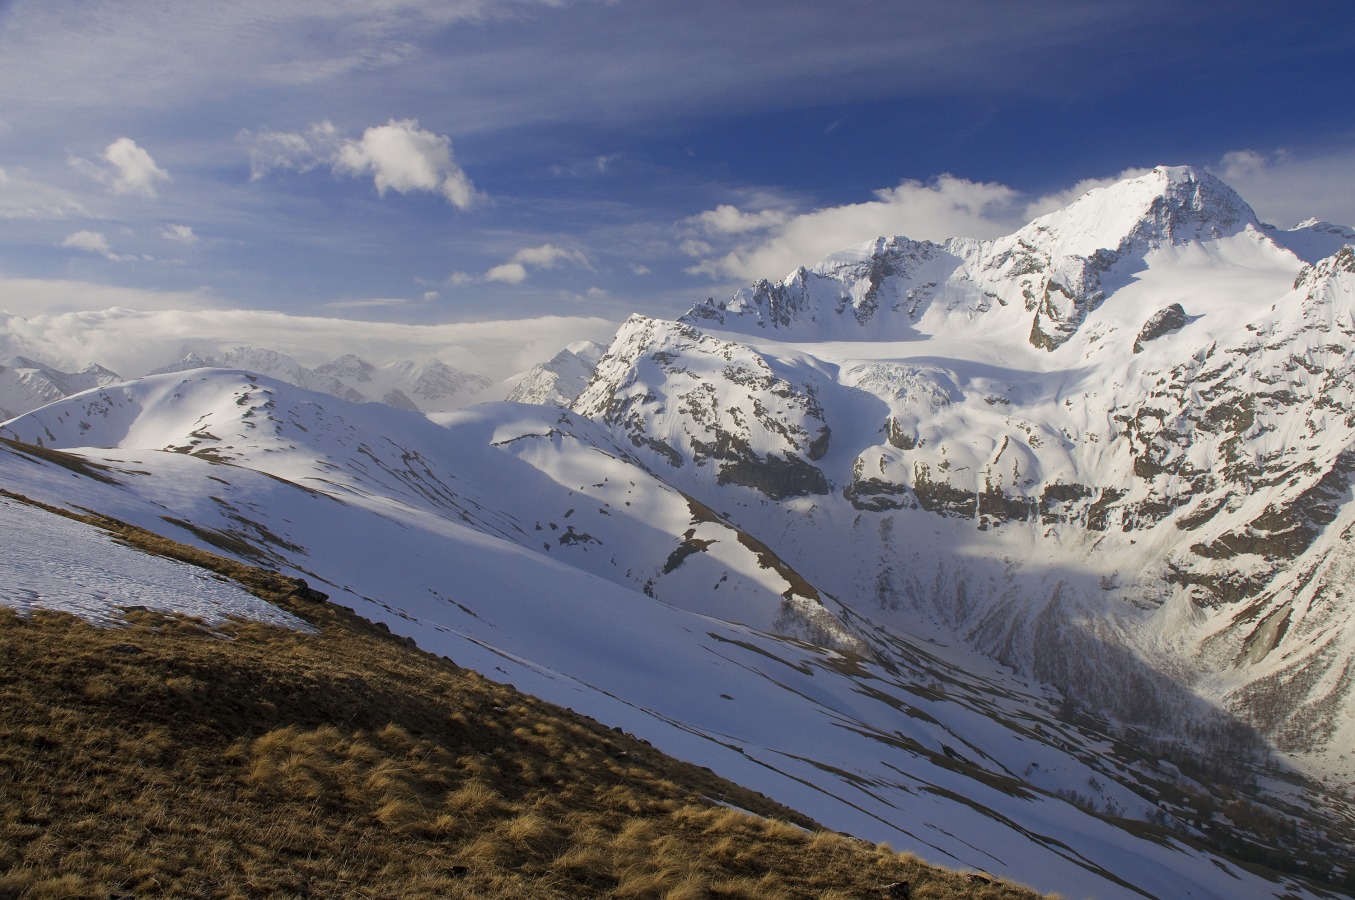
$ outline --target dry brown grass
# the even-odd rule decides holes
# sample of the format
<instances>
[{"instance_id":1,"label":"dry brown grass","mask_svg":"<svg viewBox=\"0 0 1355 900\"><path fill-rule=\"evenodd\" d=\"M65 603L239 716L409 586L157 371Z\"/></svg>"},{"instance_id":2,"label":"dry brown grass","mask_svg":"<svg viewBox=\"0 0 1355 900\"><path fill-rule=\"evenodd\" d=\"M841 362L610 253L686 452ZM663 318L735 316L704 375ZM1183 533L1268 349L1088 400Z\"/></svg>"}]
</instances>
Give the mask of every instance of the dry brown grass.
<instances>
[{"instance_id":1,"label":"dry brown grass","mask_svg":"<svg viewBox=\"0 0 1355 900\"><path fill-rule=\"evenodd\" d=\"M30 620L0 612L0 897L187 896L515 897L722 898L879 897L881 884L910 880L915 898L1036 896L1015 886L978 883L886 849L825 832L786 808L568 711L549 706L416 649L344 609L293 597L295 582L124 528L126 541L221 571L320 628L315 636L244 623L211 629L170 617L142 614L126 629L99 630L69 616L38 612ZM759 815L713 805L710 796Z\"/></svg>"}]
</instances>

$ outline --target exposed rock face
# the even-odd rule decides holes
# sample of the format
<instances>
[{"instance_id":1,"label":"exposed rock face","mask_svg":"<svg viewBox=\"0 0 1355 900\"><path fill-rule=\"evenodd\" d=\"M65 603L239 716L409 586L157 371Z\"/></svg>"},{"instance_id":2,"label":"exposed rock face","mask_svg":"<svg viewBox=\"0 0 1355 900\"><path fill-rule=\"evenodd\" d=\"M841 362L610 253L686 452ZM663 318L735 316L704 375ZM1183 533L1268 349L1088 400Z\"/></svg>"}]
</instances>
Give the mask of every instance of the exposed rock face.
<instances>
[{"instance_id":1,"label":"exposed rock face","mask_svg":"<svg viewBox=\"0 0 1355 900\"><path fill-rule=\"evenodd\" d=\"M1184 700L1180 678L1296 747L1355 746L1355 728L1334 716L1355 694L1355 573L1349 542L1355 531L1355 251L1348 246L1303 268L1230 188L1191 170L1162 170L1096 193L1003 239L933 244L888 238L693 310L677 324L635 318L621 330L574 409L617 428L657 472L669 470L712 506L730 485L749 487L788 512L773 544L837 597L863 596L909 623L925 616L1009 665L1044 676L1075 695L1093 691L1108 710L1160 723ZM704 334L706 325L755 335L758 349ZM1212 292L1198 280L1202 265L1232 281ZM873 348L876 339L897 342L898 358ZM782 353L772 339L796 342Z\"/></svg>"},{"instance_id":2,"label":"exposed rock face","mask_svg":"<svg viewBox=\"0 0 1355 900\"><path fill-rule=\"evenodd\" d=\"M598 366L592 381L573 406L577 412L619 428L642 454L677 469L689 464L714 474L716 484L742 485L776 499L829 492L829 483L814 462L826 455L831 437L814 381L785 371L748 347L715 339L688 325L634 316L624 324Z\"/></svg>"},{"instance_id":3,"label":"exposed rock face","mask_svg":"<svg viewBox=\"0 0 1355 900\"><path fill-rule=\"evenodd\" d=\"M1141 353L1145 344L1171 333L1178 331L1187 324L1188 319L1184 309L1179 303L1174 303L1156 313L1147 320L1135 341L1133 348L1134 354Z\"/></svg>"}]
</instances>

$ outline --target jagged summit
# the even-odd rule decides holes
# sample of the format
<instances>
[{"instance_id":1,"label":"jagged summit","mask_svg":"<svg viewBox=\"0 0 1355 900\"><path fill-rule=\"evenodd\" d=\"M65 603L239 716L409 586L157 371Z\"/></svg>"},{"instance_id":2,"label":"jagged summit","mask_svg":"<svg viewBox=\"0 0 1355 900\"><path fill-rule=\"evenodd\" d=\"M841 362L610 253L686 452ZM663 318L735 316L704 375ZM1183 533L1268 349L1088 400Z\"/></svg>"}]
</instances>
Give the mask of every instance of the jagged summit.
<instances>
[{"instance_id":1,"label":"jagged summit","mask_svg":"<svg viewBox=\"0 0 1355 900\"><path fill-rule=\"evenodd\" d=\"M800 268L779 283L760 281L726 301L706 300L681 318L689 324L793 340L907 341L951 335L971 344L1056 351L1082 331L1084 321L1119 289L1142 279L1148 270L1216 265L1282 273L1291 280L1311 254L1295 252L1258 220L1252 208L1230 187L1207 171L1168 166L1088 192L1068 206L1040 217L1008 236L985 241L954 237L942 244L887 236L829 256L811 268Z\"/></svg>"},{"instance_id":2,"label":"jagged summit","mask_svg":"<svg viewBox=\"0 0 1355 900\"><path fill-rule=\"evenodd\" d=\"M548 361L535 365L524 374L505 399L513 402L568 406L582 393L605 349L602 345L589 341L577 341L567 346Z\"/></svg>"},{"instance_id":3,"label":"jagged summit","mask_svg":"<svg viewBox=\"0 0 1355 900\"><path fill-rule=\"evenodd\" d=\"M97 364L91 364L77 372L64 372L25 356L16 355L0 363L0 421L42 406L66 396L94 387L114 384L122 379L117 374Z\"/></svg>"}]
</instances>

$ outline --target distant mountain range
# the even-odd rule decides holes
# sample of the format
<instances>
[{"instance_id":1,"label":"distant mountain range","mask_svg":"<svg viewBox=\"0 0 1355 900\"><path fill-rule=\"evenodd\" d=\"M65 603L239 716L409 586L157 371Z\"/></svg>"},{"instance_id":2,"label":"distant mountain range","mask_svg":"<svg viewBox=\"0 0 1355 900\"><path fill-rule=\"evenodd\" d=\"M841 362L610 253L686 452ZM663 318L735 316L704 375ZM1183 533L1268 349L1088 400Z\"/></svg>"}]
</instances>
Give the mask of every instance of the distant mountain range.
<instances>
[{"instance_id":1,"label":"distant mountain range","mask_svg":"<svg viewBox=\"0 0 1355 900\"><path fill-rule=\"evenodd\" d=\"M378 367L350 353L310 370L291 357L265 348L239 346L217 354L204 355L192 352L173 362L152 370L151 374L186 371L205 367L243 369L354 402L381 402L398 408L427 413L446 412L475 402L495 386L486 377L462 371L433 358L421 361L405 360ZM0 420L33 410L52 401L98 386L118 383L124 379L96 363L77 373L67 373L25 357L16 357L0 365Z\"/></svg>"}]
</instances>

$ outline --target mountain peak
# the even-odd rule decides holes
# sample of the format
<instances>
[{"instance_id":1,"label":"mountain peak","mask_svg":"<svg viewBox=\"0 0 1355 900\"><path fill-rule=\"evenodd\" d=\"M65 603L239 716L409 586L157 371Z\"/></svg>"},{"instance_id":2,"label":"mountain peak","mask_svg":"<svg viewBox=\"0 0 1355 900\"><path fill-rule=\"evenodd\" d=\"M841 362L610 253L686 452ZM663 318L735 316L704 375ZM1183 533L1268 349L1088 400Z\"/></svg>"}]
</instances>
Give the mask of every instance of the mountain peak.
<instances>
[{"instance_id":1,"label":"mountain peak","mask_svg":"<svg viewBox=\"0 0 1355 900\"><path fill-rule=\"evenodd\" d=\"M318 373L328 375L347 381L366 382L370 381L375 367L354 354L348 353L321 365L314 370Z\"/></svg>"},{"instance_id":2,"label":"mountain peak","mask_svg":"<svg viewBox=\"0 0 1355 900\"><path fill-rule=\"evenodd\" d=\"M1064 208L1037 218L1012 237L1054 236L1058 255L1090 257L1100 251L1124 252L1137 243L1149 248L1226 237L1250 228L1260 231L1263 227L1252 209L1232 188L1212 174L1187 166L1160 166L1145 174L1092 190Z\"/></svg>"}]
</instances>

